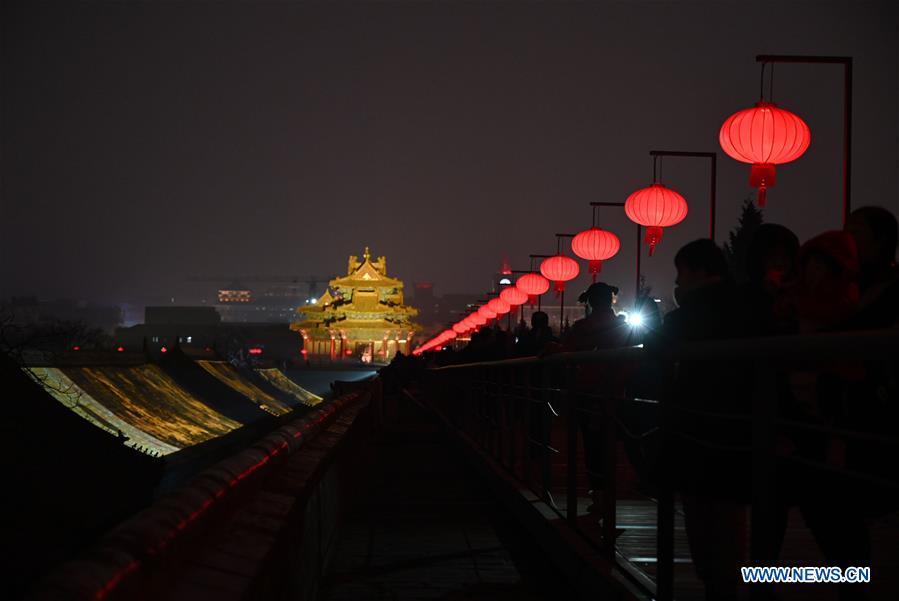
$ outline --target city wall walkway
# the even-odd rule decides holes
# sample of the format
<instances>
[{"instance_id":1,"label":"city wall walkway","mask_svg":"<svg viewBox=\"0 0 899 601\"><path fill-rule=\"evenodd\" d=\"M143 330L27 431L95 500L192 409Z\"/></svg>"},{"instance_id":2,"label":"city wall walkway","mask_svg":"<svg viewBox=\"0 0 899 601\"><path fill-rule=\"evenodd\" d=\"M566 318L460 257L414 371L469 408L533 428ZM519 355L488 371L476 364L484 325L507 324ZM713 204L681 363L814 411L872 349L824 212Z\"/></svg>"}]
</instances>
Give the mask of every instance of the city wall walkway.
<instances>
[{"instance_id":1,"label":"city wall walkway","mask_svg":"<svg viewBox=\"0 0 899 601\"><path fill-rule=\"evenodd\" d=\"M346 509L335 554L322 587L322 600L337 601L364 599L475 599L577 599L577 595L567 588L565 579L551 567L551 562L539 556L536 545L523 534L486 485L470 467L431 414L411 402L400 400L394 417L360 449Z\"/></svg>"}]
</instances>

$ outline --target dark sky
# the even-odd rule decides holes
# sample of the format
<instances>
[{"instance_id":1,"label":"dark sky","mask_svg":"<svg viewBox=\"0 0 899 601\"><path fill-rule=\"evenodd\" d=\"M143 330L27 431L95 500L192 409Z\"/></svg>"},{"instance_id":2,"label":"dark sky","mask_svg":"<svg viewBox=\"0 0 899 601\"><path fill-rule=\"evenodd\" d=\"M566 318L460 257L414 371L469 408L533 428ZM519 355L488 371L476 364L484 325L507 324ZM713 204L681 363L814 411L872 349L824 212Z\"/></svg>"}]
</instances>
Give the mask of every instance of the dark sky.
<instances>
[{"instance_id":1,"label":"dark sky","mask_svg":"<svg viewBox=\"0 0 899 601\"><path fill-rule=\"evenodd\" d=\"M880 204L899 212L899 29L894 2L785 2L455 3L73 2L50 4L29 0L2 4L2 204L0 218L0 297L24 293L110 301L141 300L182 294L187 276L222 273L337 274L367 243L401 279L435 281L438 293L485 290L503 255L517 268L525 268L527 254L554 251L554 233L589 227L591 200L619 201L651 180L650 147L717 151L717 128L730 113L753 104L758 94L757 53L844 54L855 56L854 204ZM792 226L802 239L840 224L841 70L835 66L779 66L776 72L775 101L805 118L812 130L812 146L800 161L781 168L765 219ZM690 216L667 234L656 256L643 262L658 294L671 292L673 254L682 243L706 234L708 168L701 162L668 160L663 180L689 198ZM739 202L748 194L748 167L721 155L719 173L719 241L735 223ZM606 268L605 279L631 285L633 230L620 210L605 209L600 223L622 236L625 248Z\"/></svg>"}]
</instances>

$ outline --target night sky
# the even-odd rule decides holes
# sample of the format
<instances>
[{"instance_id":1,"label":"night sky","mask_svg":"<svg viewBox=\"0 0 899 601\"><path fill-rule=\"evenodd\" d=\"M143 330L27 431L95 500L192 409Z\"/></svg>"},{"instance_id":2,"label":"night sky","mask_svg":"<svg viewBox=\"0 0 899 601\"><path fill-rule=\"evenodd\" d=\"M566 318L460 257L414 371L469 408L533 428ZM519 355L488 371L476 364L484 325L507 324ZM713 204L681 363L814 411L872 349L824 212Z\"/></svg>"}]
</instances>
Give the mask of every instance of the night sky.
<instances>
[{"instance_id":1,"label":"night sky","mask_svg":"<svg viewBox=\"0 0 899 601\"><path fill-rule=\"evenodd\" d=\"M190 275L233 274L337 275L364 245L388 257L389 270L407 281L434 281L438 292L484 292L505 254L515 268L527 268L527 254L554 252L556 233L590 226L590 200L621 201L651 180L650 148L718 151L717 130L726 116L758 100L758 53L852 55L855 59L853 204L879 204L899 213L899 26L895 2L750 2L492 3L104 2L52 4L30 1L2 3L2 207L0 211L0 297L23 294L113 302L182 298ZM775 101L805 118L812 130L812 147L797 163L778 168L778 186L770 191L766 219L792 227L802 239L840 224L842 69L835 66L783 66L776 69ZM666 159L663 182L687 196L691 215L667 233L654 258L643 261L656 294L669 295L673 284L672 256L679 246L706 233L708 172L704 161ZM748 192L748 167L719 153L719 241L723 240ZM606 266L603 279L631 287L634 233L622 210L603 209L599 224L621 235L624 250Z\"/></svg>"}]
</instances>

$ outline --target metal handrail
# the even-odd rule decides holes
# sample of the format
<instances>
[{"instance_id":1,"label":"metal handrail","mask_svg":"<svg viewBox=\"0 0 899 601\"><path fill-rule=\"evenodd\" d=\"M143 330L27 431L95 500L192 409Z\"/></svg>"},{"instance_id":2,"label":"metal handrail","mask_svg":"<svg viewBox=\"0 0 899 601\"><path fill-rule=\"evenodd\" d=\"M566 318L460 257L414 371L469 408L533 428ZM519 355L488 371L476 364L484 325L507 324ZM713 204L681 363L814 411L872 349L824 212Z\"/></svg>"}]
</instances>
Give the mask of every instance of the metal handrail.
<instances>
[{"instance_id":1,"label":"metal handrail","mask_svg":"<svg viewBox=\"0 0 899 601\"><path fill-rule=\"evenodd\" d=\"M494 394L505 399L539 405L548 404L550 396L572 392L574 367L599 363L636 363L646 359L670 362L686 361L745 362L747 369L755 372L755 391L746 413L727 413L690 408L663 402L658 405L666 437L676 437L701 447L746 453L752 455L752 509L758 519L753 521L753 556L758 561L755 539L759 539L758 549L763 549L764 525L770 523L774 485L771 480L775 463L784 460L810 468L831 472L873 485L896 489L899 484L883 477L831 466L796 456L777 456L774 437L777 428L813 431L864 441L893 444L899 442L897 437L787 419L777 415L775 375L779 372L860 364L865 361L884 362L897 361L899 346L898 330L843 332L719 340L670 344L660 337L651 335L646 345L581 352L563 352L541 356L487 361L429 368L433 376L448 375L461 386L476 381L487 386L523 367L525 374L540 375L535 384L501 384ZM658 502L658 571L654 595L661 599L671 599L673 595L673 541L674 486L667 478L660 486ZM692 436L671 425L672 411L729 421L748 422L752 436L748 445L734 445ZM506 432L523 426L524 444L558 452L548 441L537 440L531 434L533 425L529 410L514 424L491 423ZM575 491L577 467L570 459L566 484L569 497L565 518L577 531ZM573 405L568 397L568 456L573 458L577 449L577 414L585 411ZM626 430L611 405L609 428L603 427L603 445L614 445L617 430ZM614 540L614 512L605 511L604 540ZM530 487L529 465L542 459L529 457L527 450L521 458L525 485ZM558 370L565 367L566 386L559 389ZM514 458L516 434L512 431L508 449ZM614 544L605 549L614 562ZM548 459L544 457L544 488L547 484L545 472ZM610 476L613 471L607 464L603 472ZM614 476L609 493L614 500ZM584 391L577 395L603 396ZM515 465L513 460L509 462L514 476ZM526 390L528 395L515 394L519 390ZM551 496L547 488L541 496Z\"/></svg>"},{"instance_id":2,"label":"metal handrail","mask_svg":"<svg viewBox=\"0 0 899 601\"><path fill-rule=\"evenodd\" d=\"M446 371L490 367L511 367L525 365L588 363L615 360L639 359L648 354L672 359L691 360L726 360L743 359L766 360L784 359L792 361L805 360L816 360L845 357L847 351L852 350L852 359L883 359L883 352L899 350L899 330L872 330L861 332L845 332L742 338L683 343L668 345L633 346L592 351L564 352L537 357L527 357L476 362L430 368L430 371Z\"/></svg>"}]
</instances>

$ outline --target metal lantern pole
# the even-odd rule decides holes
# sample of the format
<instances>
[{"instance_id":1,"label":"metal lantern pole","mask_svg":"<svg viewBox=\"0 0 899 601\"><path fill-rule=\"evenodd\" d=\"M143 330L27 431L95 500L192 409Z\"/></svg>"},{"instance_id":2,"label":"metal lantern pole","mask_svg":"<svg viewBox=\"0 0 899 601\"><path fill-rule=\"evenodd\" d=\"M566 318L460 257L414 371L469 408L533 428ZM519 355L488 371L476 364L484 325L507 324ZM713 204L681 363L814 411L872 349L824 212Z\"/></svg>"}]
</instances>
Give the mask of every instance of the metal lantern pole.
<instances>
[{"instance_id":1,"label":"metal lantern pole","mask_svg":"<svg viewBox=\"0 0 899 601\"><path fill-rule=\"evenodd\" d=\"M642 248L641 244L642 228L639 224L636 224L636 250L635 273L635 304L639 293L641 274L641 254ZM590 207L624 207L625 203L623 202L591 202Z\"/></svg>"},{"instance_id":2,"label":"metal lantern pole","mask_svg":"<svg viewBox=\"0 0 899 601\"><path fill-rule=\"evenodd\" d=\"M851 211L851 128L852 106L852 76L853 58L844 56L790 55L756 55L756 61L763 63L820 64L833 64L844 65L843 148L843 225L845 226Z\"/></svg>"},{"instance_id":3,"label":"metal lantern pole","mask_svg":"<svg viewBox=\"0 0 899 601\"><path fill-rule=\"evenodd\" d=\"M560 325L559 332L561 337L564 325L564 297L565 293L564 286L560 292ZM561 238L574 238L577 234L563 233L556 233L557 241L557 254L561 254Z\"/></svg>"},{"instance_id":4,"label":"metal lantern pole","mask_svg":"<svg viewBox=\"0 0 899 601\"><path fill-rule=\"evenodd\" d=\"M525 271L527 270L511 270L511 274L523 274L534 273L533 270ZM523 322L523 315L524 305L527 303L522 303L519 307L519 320Z\"/></svg>"},{"instance_id":5,"label":"metal lantern pole","mask_svg":"<svg viewBox=\"0 0 899 601\"><path fill-rule=\"evenodd\" d=\"M676 157L699 158L706 158L710 160L710 197L709 238L714 241L715 237L716 205L717 159L717 153L711 152L677 151L659 150L650 150L649 153L651 157Z\"/></svg>"},{"instance_id":6,"label":"metal lantern pole","mask_svg":"<svg viewBox=\"0 0 899 601\"><path fill-rule=\"evenodd\" d=\"M538 258L544 259L549 258L553 255L537 254L531 254L529 256L531 260L531 265L533 268L533 259ZM542 295L538 295L538 302L537 311L542 310Z\"/></svg>"}]
</instances>

